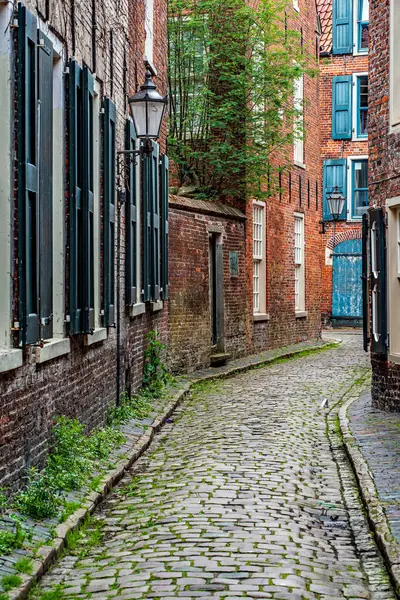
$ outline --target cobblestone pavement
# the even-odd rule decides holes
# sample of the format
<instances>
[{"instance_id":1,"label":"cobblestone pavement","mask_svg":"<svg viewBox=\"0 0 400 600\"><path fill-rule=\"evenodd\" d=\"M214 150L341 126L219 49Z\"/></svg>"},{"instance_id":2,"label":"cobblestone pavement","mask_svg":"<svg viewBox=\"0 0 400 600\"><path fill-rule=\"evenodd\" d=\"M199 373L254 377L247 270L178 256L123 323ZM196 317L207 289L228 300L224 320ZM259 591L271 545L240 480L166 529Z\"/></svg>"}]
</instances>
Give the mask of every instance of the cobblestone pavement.
<instances>
[{"instance_id":1,"label":"cobblestone pavement","mask_svg":"<svg viewBox=\"0 0 400 600\"><path fill-rule=\"evenodd\" d=\"M370 394L365 394L353 403L348 410L351 429L373 476L379 497L384 507L393 534L400 543L400 413L389 413L373 408Z\"/></svg>"},{"instance_id":2,"label":"cobblestone pavement","mask_svg":"<svg viewBox=\"0 0 400 600\"><path fill-rule=\"evenodd\" d=\"M394 599L382 561L373 542L361 508L353 475L346 460L337 429L337 417L334 406L368 371L367 359L361 351L361 336L345 335L339 348L258 369L219 383L200 385L190 399L184 403L164 429L147 455L143 457L93 520L71 554L66 556L43 580L37 595L48 592L47 598L119 598L130 599L221 598L228 600L251 598L274 598L280 600L376 599L389 600ZM324 399L328 400L329 409L319 407Z\"/></svg>"}]
</instances>

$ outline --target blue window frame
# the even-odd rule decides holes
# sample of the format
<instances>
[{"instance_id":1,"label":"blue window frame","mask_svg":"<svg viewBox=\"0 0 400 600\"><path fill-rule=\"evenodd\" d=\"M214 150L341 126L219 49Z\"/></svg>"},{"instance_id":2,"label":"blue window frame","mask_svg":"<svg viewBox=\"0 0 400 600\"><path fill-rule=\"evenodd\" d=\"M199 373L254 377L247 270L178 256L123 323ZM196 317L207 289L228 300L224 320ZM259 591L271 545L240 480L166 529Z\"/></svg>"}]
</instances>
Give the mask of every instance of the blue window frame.
<instances>
[{"instance_id":1,"label":"blue window frame","mask_svg":"<svg viewBox=\"0 0 400 600\"><path fill-rule=\"evenodd\" d=\"M368 75L362 75L357 77L356 83L357 93L357 110L356 117L357 119L356 128L357 138L367 138L368 134Z\"/></svg>"},{"instance_id":2,"label":"blue window frame","mask_svg":"<svg viewBox=\"0 0 400 600\"><path fill-rule=\"evenodd\" d=\"M357 159L352 161L352 187L351 216L354 219L361 219L363 214L367 211L368 207L368 159Z\"/></svg>"},{"instance_id":3,"label":"blue window frame","mask_svg":"<svg viewBox=\"0 0 400 600\"><path fill-rule=\"evenodd\" d=\"M369 36L369 0L358 0L357 25L357 52L368 52Z\"/></svg>"}]
</instances>

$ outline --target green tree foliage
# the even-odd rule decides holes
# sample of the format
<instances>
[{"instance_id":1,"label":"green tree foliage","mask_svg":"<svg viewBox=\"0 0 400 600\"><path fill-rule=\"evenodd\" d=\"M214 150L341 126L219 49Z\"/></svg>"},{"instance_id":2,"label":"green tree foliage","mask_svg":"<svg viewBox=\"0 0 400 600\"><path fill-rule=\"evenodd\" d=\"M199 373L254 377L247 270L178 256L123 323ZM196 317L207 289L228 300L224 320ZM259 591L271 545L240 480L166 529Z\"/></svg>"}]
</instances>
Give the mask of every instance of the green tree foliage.
<instances>
[{"instance_id":1,"label":"green tree foliage","mask_svg":"<svg viewBox=\"0 0 400 600\"><path fill-rule=\"evenodd\" d=\"M257 6L238 0L169 0L169 78L170 110L169 153L177 164L181 184L193 185L203 194L210 197L242 197L245 193L257 198L264 198L273 192L278 170L283 169L292 161L294 131L298 137L303 135L299 111L293 104L293 92L296 79L305 73L312 76L315 71L314 48L306 48L298 32L288 28L286 14L292 9L284 0L259 0Z\"/></svg>"}]
</instances>

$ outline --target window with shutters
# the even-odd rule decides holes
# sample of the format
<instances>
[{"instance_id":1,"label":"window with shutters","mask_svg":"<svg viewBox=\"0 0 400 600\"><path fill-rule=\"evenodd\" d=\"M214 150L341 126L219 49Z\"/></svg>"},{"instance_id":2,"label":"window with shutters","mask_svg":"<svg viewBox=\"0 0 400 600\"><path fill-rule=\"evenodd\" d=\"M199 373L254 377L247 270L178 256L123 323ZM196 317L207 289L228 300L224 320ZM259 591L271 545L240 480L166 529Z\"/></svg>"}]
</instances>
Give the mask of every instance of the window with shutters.
<instances>
[{"instance_id":1,"label":"window with shutters","mask_svg":"<svg viewBox=\"0 0 400 600\"><path fill-rule=\"evenodd\" d=\"M390 124L392 130L394 129L397 131L400 127L400 63L399 59L400 53L400 5L398 0L390 0L390 44L389 48L390 54Z\"/></svg>"},{"instance_id":2,"label":"window with shutters","mask_svg":"<svg viewBox=\"0 0 400 600\"><path fill-rule=\"evenodd\" d=\"M387 267L388 279L387 283L389 316L388 320L389 328L390 354L389 358L394 362L400 363L400 266L400 197L396 197L387 200Z\"/></svg>"},{"instance_id":3,"label":"window with shutters","mask_svg":"<svg viewBox=\"0 0 400 600\"><path fill-rule=\"evenodd\" d=\"M294 81L294 108L296 113L294 119L294 163L304 167L304 110L303 106L304 102L304 78L303 75Z\"/></svg>"},{"instance_id":4,"label":"window with shutters","mask_svg":"<svg viewBox=\"0 0 400 600\"><path fill-rule=\"evenodd\" d=\"M260 314L265 314L266 308L266 232L265 209L265 204L260 202L254 202L253 205L253 311L255 315Z\"/></svg>"},{"instance_id":5,"label":"window with shutters","mask_svg":"<svg viewBox=\"0 0 400 600\"><path fill-rule=\"evenodd\" d=\"M369 0L354 0L354 26L355 52L358 53L368 53L369 37Z\"/></svg>"},{"instance_id":6,"label":"window with shutters","mask_svg":"<svg viewBox=\"0 0 400 600\"><path fill-rule=\"evenodd\" d=\"M294 216L294 247L295 291L295 312L301 312L305 311L305 262L304 257L305 251L304 228L304 215L297 213Z\"/></svg>"},{"instance_id":7,"label":"window with shutters","mask_svg":"<svg viewBox=\"0 0 400 600\"><path fill-rule=\"evenodd\" d=\"M353 139L367 139L368 135L368 74L353 74Z\"/></svg>"}]
</instances>

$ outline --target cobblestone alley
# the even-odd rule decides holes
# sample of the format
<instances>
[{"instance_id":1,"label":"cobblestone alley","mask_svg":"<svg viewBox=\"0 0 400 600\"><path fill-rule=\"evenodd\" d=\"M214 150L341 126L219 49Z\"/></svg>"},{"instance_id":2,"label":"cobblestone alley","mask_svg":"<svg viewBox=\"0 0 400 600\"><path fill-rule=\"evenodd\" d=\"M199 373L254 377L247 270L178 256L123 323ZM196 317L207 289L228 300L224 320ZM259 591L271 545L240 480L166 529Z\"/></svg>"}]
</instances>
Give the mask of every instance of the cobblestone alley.
<instances>
[{"instance_id":1,"label":"cobblestone alley","mask_svg":"<svg viewBox=\"0 0 400 600\"><path fill-rule=\"evenodd\" d=\"M345 334L340 347L248 372L222 382L202 385L177 411L145 456L139 461L91 522L84 536L43 580L36 594L41 597L92 598L222 598L226 600L244 598L307 599L373 599L390 600L394 598L383 563L372 540L360 503L354 478L339 441L335 405L341 398L360 393L363 378L368 375L368 358L362 351L361 335ZM325 398L329 405L320 408Z\"/></svg>"}]
</instances>

